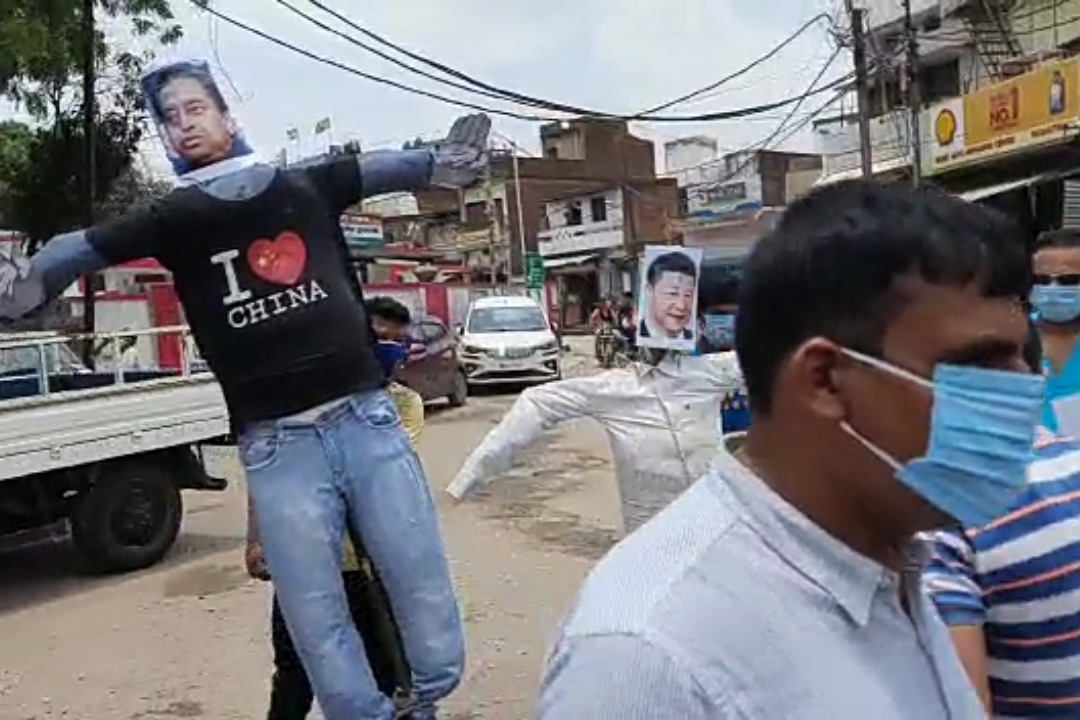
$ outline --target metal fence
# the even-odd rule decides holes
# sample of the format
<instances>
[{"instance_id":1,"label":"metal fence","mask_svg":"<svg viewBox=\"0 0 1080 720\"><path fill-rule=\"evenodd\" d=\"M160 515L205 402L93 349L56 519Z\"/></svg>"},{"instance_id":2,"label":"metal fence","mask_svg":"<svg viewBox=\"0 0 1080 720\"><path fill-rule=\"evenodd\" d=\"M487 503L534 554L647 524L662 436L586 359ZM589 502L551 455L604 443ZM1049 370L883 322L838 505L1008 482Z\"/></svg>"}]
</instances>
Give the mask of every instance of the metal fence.
<instances>
[{"instance_id":1,"label":"metal fence","mask_svg":"<svg viewBox=\"0 0 1080 720\"><path fill-rule=\"evenodd\" d=\"M177 326L87 334L67 334L51 332L32 332L0 334L0 400L31 396L47 396L56 392L135 383L171 377L187 377L209 372L191 342L189 327ZM121 344L123 339L178 335L183 339L180 370L124 366ZM111 351L117 361L111 370L99 373L85 366L72 346L87 342L92 343L97 355Z\"/></svg>"}]
</instances>

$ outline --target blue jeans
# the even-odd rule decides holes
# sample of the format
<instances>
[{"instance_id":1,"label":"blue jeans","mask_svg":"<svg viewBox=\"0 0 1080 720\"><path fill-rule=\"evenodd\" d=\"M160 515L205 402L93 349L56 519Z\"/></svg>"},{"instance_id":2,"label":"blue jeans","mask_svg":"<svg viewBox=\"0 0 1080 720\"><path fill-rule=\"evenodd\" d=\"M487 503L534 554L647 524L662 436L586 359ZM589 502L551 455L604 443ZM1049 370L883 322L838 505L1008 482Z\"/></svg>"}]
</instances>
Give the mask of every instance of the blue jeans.
<instances>
[{"instance_id":1,"label":"blue jeans","mask_svg":"<svg viewBox=\"0 0 1080 720\"><path fill-rule=\"evenodd\" d=\"M433 502L420 462L403 428L395 404L384 390L354 395L313 420L284 419L255 424L240 436L240 449L268 565L284 617L326 720L383 720L394 717L394 703L378 690L348 605L340 574L346 522L350 520L385 587L413 675L418 717L433 716L435 703L458 686L464 667L463 629Z\"/></svg>"}]
</instances>

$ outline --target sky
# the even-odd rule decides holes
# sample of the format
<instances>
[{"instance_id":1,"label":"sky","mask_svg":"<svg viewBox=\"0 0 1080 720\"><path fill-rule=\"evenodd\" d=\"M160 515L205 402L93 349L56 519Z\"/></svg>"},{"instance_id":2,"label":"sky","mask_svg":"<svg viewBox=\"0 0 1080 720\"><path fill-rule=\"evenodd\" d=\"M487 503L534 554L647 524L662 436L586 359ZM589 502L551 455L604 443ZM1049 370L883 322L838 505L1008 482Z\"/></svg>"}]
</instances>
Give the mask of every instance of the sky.
<instances>
[{"instance_id":1,"label":"sky","mask_svg":"<svg viewBox=\"0 0 1080 720\"><path fill-rule=\"evenodd\" d=\"M548 99L601 111L628 113L645 109L715 81L768 51L814 15L828 9L828 0L418 0L351 3L344 0L323 0L324 4L398 44L495 85ZM368 81L307 59L240 30L195 9L188 0L173 0L173 7L186 33L180 45L161 51L161 60L198 57L210 61L252 144L268 157L287 145L286 128L297 127L303 138L290 149L307 155L324 148L330 138L313 136L315 122L330 117L333 141L359 140L365 149L397 146L413 137L438 137L464 109ZM312 25L273 0L212 0L215 9L282 39L374 75L493 107L540 113L444 87L414 75ZM834 51L823 23L803 35L772 60L706 98L671 109L672 114L695 114L728 110L785 99L802 92ZM633 132L657 142L698 133L715 137L724 150L740 150L768 135L782 119L782 110L758 118L700 124L634 124ZM538 123L495 117L493 127L531 153L539 151ZM813 135L807 129L786 144L785 149L814 151ZM153 169L165 168L163 153L150 142L144 152ZM850 64L843 56L825 77L838 77ZM288 0L308 13L320 14L307 0ZM326 21L354 36L358 34L330 18ZM814 109L824 98L809 98L806 109Z\"/></svg>"}]
</instances>

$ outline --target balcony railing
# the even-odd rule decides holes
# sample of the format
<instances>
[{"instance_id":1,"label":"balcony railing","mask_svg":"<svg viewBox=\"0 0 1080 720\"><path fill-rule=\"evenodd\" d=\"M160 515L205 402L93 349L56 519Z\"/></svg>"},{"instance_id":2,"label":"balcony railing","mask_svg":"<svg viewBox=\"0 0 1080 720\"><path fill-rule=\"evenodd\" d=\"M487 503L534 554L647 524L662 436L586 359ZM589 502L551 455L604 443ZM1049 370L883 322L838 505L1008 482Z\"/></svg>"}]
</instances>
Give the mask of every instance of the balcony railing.
<instances>
[{"instance_id":1,"label":"balcony railing","mask_svg":"<svg viewBox=\"0 0 1080 720\"><path fill-rule=\"evenodd\" d=\"M540 254L544 256L620 247L626 242L622 222L603 222L561 227L538 232L538 245Z\"/></svg>"}]
</instances>

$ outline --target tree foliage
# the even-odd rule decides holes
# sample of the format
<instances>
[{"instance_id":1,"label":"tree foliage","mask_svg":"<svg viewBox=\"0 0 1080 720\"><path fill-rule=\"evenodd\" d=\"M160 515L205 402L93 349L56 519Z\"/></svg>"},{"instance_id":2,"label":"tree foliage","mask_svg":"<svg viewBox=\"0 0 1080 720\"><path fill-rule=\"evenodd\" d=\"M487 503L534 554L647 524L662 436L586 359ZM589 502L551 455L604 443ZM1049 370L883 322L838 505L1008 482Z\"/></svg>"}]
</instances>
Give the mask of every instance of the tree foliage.
<instances>
[{"instance_id":1,"label":"tree foliage","mask_svg":"<svg viewBox=\"0 0 1080 720\"><path fill-rule=\"evenodd\" d=\"M47 119L68 109L63 103L74 96L72 80L80 74L87 47L86 37L83 31L83 0L0 0L0 94L18 103L38 119ZM168 0L95 0L95 19L99 20L93 37L96 68L100 76L107 80L114 68L124 75L130 75L131 66L146 59L137 51L111 46L102 27L104 23L123 26L125 42L165 45L175 43L182 34Z\"/></svg>"},{"instance_id":2,"label":"tree foliage","mask_svg":"<svg viewBox=\"0 0 1080 720\"><path fill-rule=\"evenodd\" d=\"M80 118L62 116L49 128L38 130L30 144L26 163L8 183L10 203L6 217L11 226L24 232L34 241L42 241L57 233L80 226L85 221L85 167L86 147ZM100 205L108 196L115 181L130 169L142 130L121 114L99 116L94 137L96 165L94 196L95 205Z\"/></svg>"},{"instance_id":3,"label":"tree foliage","mask_svg":"<svg viewBox=\"0 0 1080 720\"><path fill-rule=\"evenodd\" d=\"M81 73L87 45L82 22L83 0L0 0L0 96L14 102L34 119L34 128L16 123L0 123L0 219L5 227L21 230L37 242L82 225L85 220L86 158L87 140L84 136ZM95 0L95 13L99 22L94 37L96 77L94 100L97 120L93 140L96 164L93 200L100 216L122 212L126 202L141 199L140 192L159 192L132 166L146 123L138 81L153 54L136 46L174 43L181 35L168 0ZM101 27L124 28L112 44Z\"/></svg>"}]
</instances>

